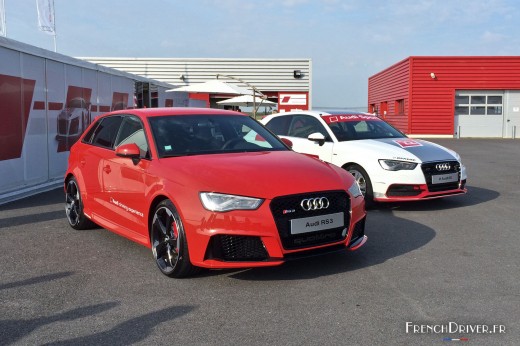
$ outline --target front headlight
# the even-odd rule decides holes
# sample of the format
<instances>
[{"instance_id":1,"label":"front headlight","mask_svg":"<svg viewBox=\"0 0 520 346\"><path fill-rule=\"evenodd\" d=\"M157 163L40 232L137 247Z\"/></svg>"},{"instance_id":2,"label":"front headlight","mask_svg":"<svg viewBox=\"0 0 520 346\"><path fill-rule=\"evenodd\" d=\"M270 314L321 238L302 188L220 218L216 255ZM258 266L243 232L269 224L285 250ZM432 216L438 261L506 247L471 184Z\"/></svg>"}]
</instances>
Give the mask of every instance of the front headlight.
<instances>
[{"instance_id":1,"label":"front headlight","mask_svg":"<svg viewBox=\"0 0 520 346\"><path fill-rule=\"evenodd\" d=\"M211 211L224 212L234 210L252 210L257 209L261 204L265 200L261 199L241 196L224 194L209 192L200 192L200 199L204 208L205 208Z\"/></svg>"},{"instance_id":2,"label":"front headlight","mask_svg":"<svg viewBox=\"0 0 520 346\"><path fill-rule=\"evenodd\" d=\"M408 161L387 160L381 159L380 158L379 163L383 169L391 171L406 170L414 170L417 165L417 163L407 162Z\"/></svg>"},{"instance_id":3,"label":"front headlight","mask_svg":"<svg viewBox=\"0 0 520 346\"><path fill-rule=\"evenodd\" d=\"M353 181L355 182L349 187L348 192L355 198L361 196L363 196L362 192L361 192L359 184L358 185L357 181Z\"/></svg>"}]
</instances>

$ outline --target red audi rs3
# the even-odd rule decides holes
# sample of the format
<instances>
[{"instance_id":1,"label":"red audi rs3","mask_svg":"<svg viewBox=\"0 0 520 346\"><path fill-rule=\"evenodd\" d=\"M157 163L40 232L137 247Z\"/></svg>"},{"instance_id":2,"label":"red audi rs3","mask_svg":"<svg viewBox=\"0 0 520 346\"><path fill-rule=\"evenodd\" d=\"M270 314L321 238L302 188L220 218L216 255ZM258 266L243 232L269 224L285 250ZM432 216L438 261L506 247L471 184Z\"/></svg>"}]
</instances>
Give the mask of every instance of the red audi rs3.
<instances>
[{"instance_id":1,"label":"red audi rs3","mask_svg":"<svg viewBox=\"0 0 520 346\"><path fill-rule=\"evenodd\" d=\"M70 151L69 164L65 177L66 215L70 226L75 229L86 229L96 224L100 226L150 248L160 271L171 278L193 275L200 268L244 268L279 265L288 260L317 253L359 249L366 241L364 199L356 181L347 171L309 156L292 151L287 140L282 141L259 123L248 116L240 113L215 109L177 108L120 110L99 117L90 125Z\"/></svg>"}]
</instances>

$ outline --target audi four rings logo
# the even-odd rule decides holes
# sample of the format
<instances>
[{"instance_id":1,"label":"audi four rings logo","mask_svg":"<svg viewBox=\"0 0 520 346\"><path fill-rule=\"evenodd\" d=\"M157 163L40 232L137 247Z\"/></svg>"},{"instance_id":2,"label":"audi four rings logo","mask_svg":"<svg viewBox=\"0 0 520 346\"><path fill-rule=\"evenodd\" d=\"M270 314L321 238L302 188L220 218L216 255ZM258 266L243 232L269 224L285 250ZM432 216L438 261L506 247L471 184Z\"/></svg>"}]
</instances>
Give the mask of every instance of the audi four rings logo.
<instances>
[{"instance_id":1,"label":"audi four rings logo","mask_svg":"<svg viewBox=\"0 0 520 346\"><path fill-rule=\"evenodd\" d=\"M306 211L317 210L326 209L330 206L329 200L325 197L317 197L319 198L315 198L303 199L300 204L303 210Z\"/></svg>"},{"instance_id":2,"label":"audi four rings logo","mask_svg":"<svg viewBox=\"0 0 520 346\"><path fill-rule=\"evenodd\" d=\"M449 163L440 163L442 164L438 164L435 166L438 171L445 171L450 170L451 166Z\"/></svg>"}]
</instances>

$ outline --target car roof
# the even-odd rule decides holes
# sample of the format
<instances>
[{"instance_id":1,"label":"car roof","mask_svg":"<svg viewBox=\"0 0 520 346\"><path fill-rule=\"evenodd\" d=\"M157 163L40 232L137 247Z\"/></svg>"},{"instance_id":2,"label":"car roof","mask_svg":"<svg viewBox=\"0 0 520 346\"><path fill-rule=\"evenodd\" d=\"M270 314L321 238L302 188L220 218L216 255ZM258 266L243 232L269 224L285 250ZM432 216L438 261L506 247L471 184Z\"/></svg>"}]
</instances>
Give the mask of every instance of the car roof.
<instances>
[{"instance_id":1,"label":"car roof","mask_svg":"<svg viewBox=\"0 0 520 346\"><path fill-rule=\"evenodd\" d=\"M212 108L179 107L166 107L162 108L135 108L115 111L105 114L106 116L110 115L125 114L132 114L137 115L144 118L149 117L165 116L188 115L219 115L236 116L236 115L247 116L247 115L239 112L220 109Z\"/></svg>"},{"instance_id":2,"label":"car roof","mask_svg":"<svg viewBox=\"0 0 520 346\"><path fill-rule=\"evenodd\" d=\"M322 115L360 115L358 114L365 115L374 115L371 113L367 113L367 112L351 110L337 109L328 109L324 111L318 111L322 113Z\"/></svg>"},{"instance_id":3,"label":"car roof","mask_svg":"<svg viewBox=\"0 0 520 346\"><path fill-rule=\"evenodd\" d=\"M296 110L288 112L281 112L272 115L275 116L291 115L298 114L305 114L315 116L317 117L331 115L366 115L375 116L374 114L360 111L345 110L337 109L329 109L325 110Z\"/></svg>"}]
</instances>

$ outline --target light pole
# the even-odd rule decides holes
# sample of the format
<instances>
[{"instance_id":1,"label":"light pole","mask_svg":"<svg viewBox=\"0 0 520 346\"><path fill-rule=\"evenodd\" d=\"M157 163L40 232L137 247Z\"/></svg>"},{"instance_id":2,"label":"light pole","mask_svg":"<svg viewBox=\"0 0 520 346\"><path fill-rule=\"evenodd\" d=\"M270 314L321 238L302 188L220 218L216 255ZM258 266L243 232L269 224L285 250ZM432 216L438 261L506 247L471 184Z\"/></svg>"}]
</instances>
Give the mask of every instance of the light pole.
<instances>
[{"instance_id":1,"label":"light pole","mask_svg":"<svg viewBox=\"0 0 520 346\"><path fill-rule=\"evenodd\" d=\"M219 79L219 77L223 77L235 80L240 82L246 85L253 90L253 117L256 121L256 113L257 109L256 104L256 94L258 93L262 99L262 100L266 100L266 96L260 92L257 88L249 83L242 80L236 77L230 75L222 74L217 74L215 78ZM261 102L259 105L260 106Z\"/></svg>"}]
</instances>

